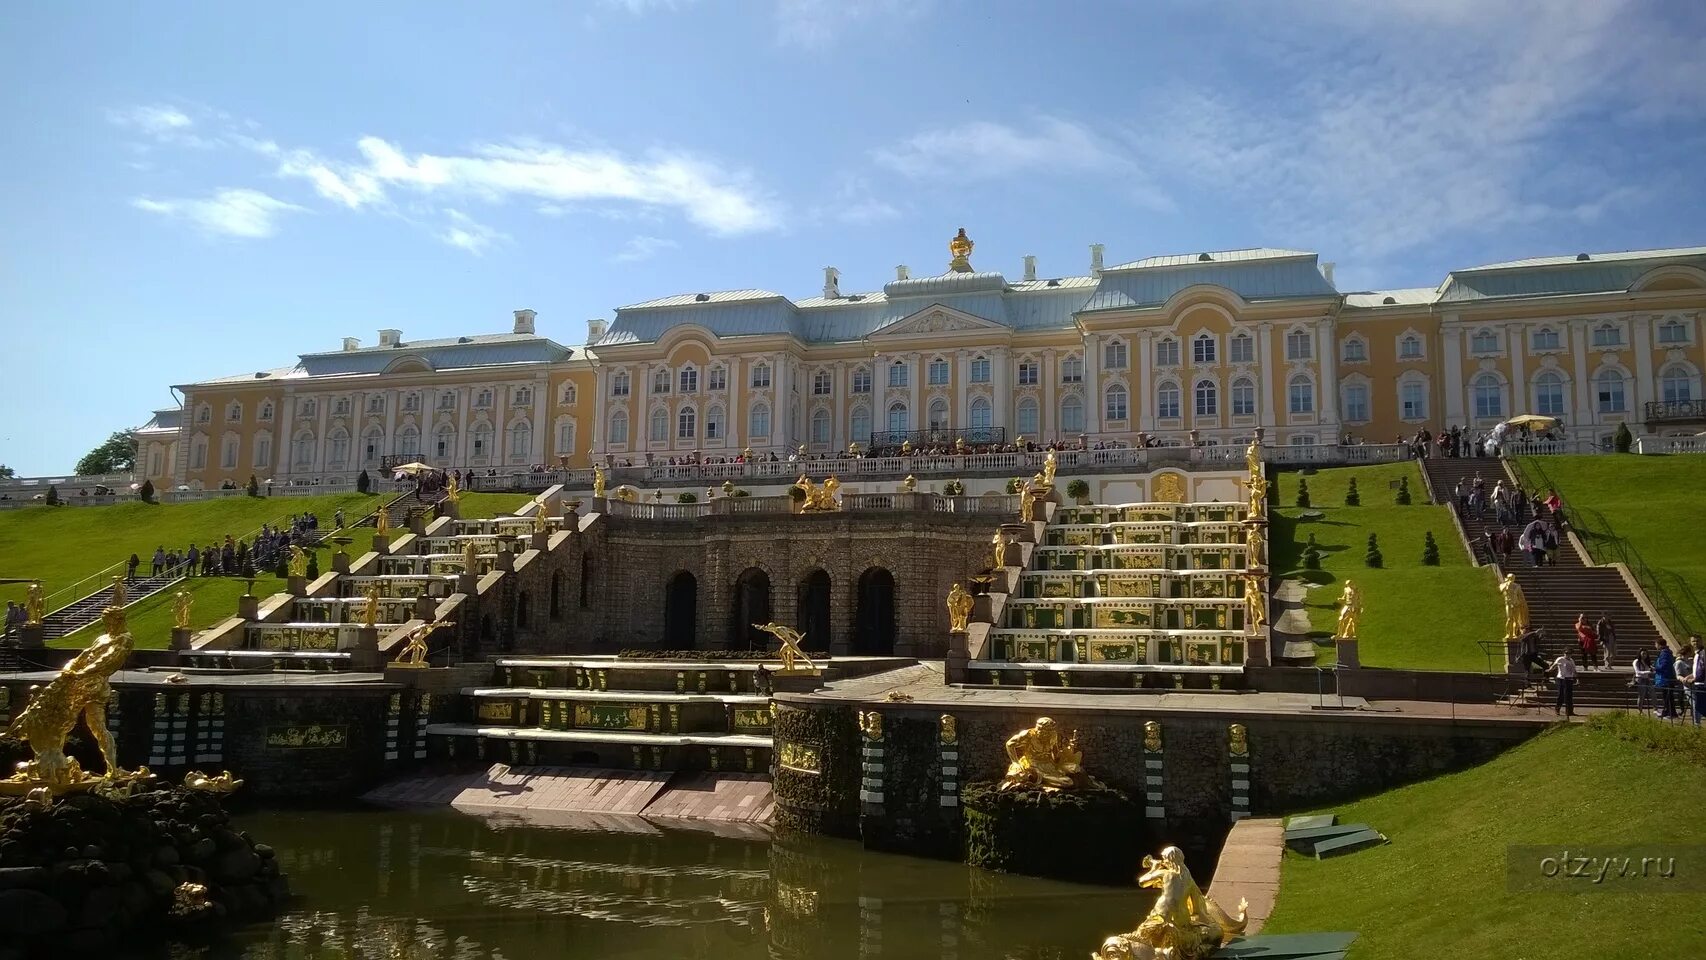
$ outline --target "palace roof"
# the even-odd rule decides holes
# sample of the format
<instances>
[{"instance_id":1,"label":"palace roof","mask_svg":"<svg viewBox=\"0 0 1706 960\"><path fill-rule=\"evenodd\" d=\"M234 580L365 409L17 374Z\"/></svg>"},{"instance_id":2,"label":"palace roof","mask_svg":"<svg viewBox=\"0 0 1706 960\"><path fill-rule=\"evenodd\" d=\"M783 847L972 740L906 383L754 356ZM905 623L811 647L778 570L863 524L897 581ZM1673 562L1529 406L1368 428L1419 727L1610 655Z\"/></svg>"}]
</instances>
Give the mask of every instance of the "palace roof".
<instances>
[{"instance_id":1,"label":"palace roof","mask_svg":"<svg viewBox=\"0 0 1706 960\"><path fill-rule=\"evenodd\" d=\"M1450 303L1517 298L1537 298L1628 291L1645 274L1656 268L1674 264L1706 269L1706 246L1537 258L1493 264L1451 272L1439 288L1437 303Z\"/></svg>"}]
</instances>

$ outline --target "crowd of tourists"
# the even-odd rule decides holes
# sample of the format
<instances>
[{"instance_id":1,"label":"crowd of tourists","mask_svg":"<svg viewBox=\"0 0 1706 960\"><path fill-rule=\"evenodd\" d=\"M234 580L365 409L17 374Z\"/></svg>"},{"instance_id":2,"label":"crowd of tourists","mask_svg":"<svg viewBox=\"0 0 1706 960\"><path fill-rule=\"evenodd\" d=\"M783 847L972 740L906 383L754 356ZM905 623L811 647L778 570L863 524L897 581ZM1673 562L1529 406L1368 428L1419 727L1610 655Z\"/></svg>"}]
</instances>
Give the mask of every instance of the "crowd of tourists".
<instances>
[{"instance_id":1,"label":"crowd of tourists","mask_svg":"<svg viewBox=\"0 0 1706 960\"><path fill-rule=\"evenodd\" d=\"M271 568L291 546L314 542L320 523L319 517L311 512L291 515L286 524L274 527L269 524L263 526L252 542L227 534L222 540L203 545L192 542L181 551L158 545L147 563L149 577L182 571L183 576L252 576L257 570ZM134 580L141 578L145 560L134 552L126 561L127 579ZM342 527L342 509L336 512L336 526Z\"/></svg>"}]
</instances>

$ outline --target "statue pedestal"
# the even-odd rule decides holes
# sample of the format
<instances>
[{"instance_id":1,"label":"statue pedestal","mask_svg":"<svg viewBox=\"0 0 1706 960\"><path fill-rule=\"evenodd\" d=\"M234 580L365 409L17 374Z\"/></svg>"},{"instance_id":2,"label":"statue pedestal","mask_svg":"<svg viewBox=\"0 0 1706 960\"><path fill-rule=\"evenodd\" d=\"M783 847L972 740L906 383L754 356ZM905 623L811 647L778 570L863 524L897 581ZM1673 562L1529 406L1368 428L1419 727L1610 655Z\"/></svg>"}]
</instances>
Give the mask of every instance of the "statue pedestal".
<instances>
[{"instance_id":1,"label":"statue pedestal","mask_svg":"<svg viewBox=\"0 0 1706 960\"><path fill-rule=\"evenodd\" d=\"M27 623L20 629L19 649L40 649L44 647L44 627L39 621L35 623Z\"/></svg>"},{"instance_id":2,"label":"statue pedestal","mask_svg":"<svg viewBox=\"0 0 1706 960\"><path fill-rule=\"evenodd\" d=\"M427 522L424 513L417 512L410 515L407 525L410 532L417 536L424 536L426 531Z\"/></svg>"},{"instance_id":3,"label":"statue pedestal","mask_svg":"<svg viewBox=\"0 0 1706 960\"><path fill-rule=\"evenodd\" d=\"M1522 675L1528 673L1528 664L1522 661L1522 643L1518 640L1505 640L1504 644L1506 656L1506 670L1508 674Z\"/></svg>"},{"instance_id":4,"label":"statue pedestal","mask_svg":"<svg viewBox=\"0 0 1706 960\"><path fill-rule=\"evenodd\" d=\"M302 596L306 594L307 590L307 578L303 576L291 575L287 577L286 592L296 596Z\"/></svg>"},{"instance_id":5,"label":"statue pedestal","mask_svg":"<svg viewBox=\"0 0 1706 960\"><path fill-rule=\"evenodd\" d=\"M944 664L945 671L944 680L945 684L960 684L968 681L969 647L970 636L968 632L950 632L947 639L947 646Z\"/></svg>"},{"instance_id":6,"label":"statue pedestal","mask_svg":"<svg viewBox=\"0 0 1706 960\"><path fill-rule=\"evenodd\" d=\"M348 643L341 645L339 649L350 653L350 669L358 671L373 671L381 669L382 663L378 645L378 628L363 626L354 631L354 640Z\"/></svg>"},{"instance_id":7,"label":"statue pedestal","mask_svg":"<svg viewBox=\"0 0 1706 960\"><path fill-rule=\"evenodd\" d=\"M191 649L193 634L192 629L174 627L171 632L170 644L169 649L173 651L181 651Z\"/></svg>"},{"instance_id":8,"label":"statue pedestal","mask_svg":"<svg viewBox=\"0 0 1706 960\"><path fill-rule=\"evenodd\" d=\"M811 692L822 688L824 684L822 673L818 670L798 670L785 672L780 670L768 673L773 693L798 693Z\"/></svg>"},{"instance_id":9,"label":"statue pedestal","mask_svg":"<svg viewBox=\"0 0 1706 960\"><path fill-rule=\"evenodd\" d=\"M1248 637L1246 641L1245 665L1253 667L1266 667L1271 665L1270 658L1270 647L1269 628L1259 628L1257 633Z\"/></svg>"},{"instance_id":10,"label":"statue pedestal","mask_svg":"<svg viewBox=\"0 0 1706 960\"><path fill-rule=\"evenodd\" d=\"M375 534L372 541L372 550L382 556L390 555L390 537L388 533L386 534Z\"/></svg>"},{"instance_id":11,"label":"statue pedestal","mask_svg":"<svg viewBox=\"0 0 1706 960\"><path fill-rule=\"evenodd\" d=\"M478 591L478 572L463 572L457 578L457 591L467 596L475 596Z\"/></svg>"},{"instance_id":12,"label":"statue pedestal","mask_svg":"<svg viewBox=\"0 0 1706 960\"><path fill-rule=\"evenodd\" d=\"M967 783L963 790L966 863L993 870L1089 883L1129 884L1145 850L1153 849L1160 838L1148 837L1142 806L1124 793L1108 787L1050 793L1031 788L1000 792L994 782Z\"/></svg>"},{"instance_id":13,"label":"statue pedestal","mask_svg":"<svg viewBox=\"0 0 1706 960\"><path fill-rule=\"evenodd\" d=\"M459 502L447 498L439 503L438 510L438 514L441 518L446 517L456 520L460 520L460 513Z\"/></svg>"},{"instance_id":14,"label":"statue pedestal","mask_svg":"<svg viewBox=\"0 0 1706 960\"><path fill-rule=\"evenodd\" d=\"M332 570L337 573L342 574L348 574L350 567L350 559L348 553L341 548L333 555L332 562Z\"/></svg>"},{"instance_id":15,"label":"statue pedestal","mask_svg":"<svg viewBox=\"0 0 1706 960\"><path fill-rule=\"evenodd\" d=\"M414 618L430 623L436 619L436 609L438 602L435 598L423 593L415 598Z\"/></svg>"},{"instance_id":16,"label":"statue pedestal","mask_svg":"<svg viewBox=\"0 0 1706 960\"><path fill-rule=\"evenodd\" d=\"M1336 667L1353 669L1360 668L1360 659L1358 651L1358 639L1354 638L1341 638L1336 640Z\"/></svg>"},{"instance_id":17,"label":"statue pedestal","mask_svg":"<svg viewBox=\"0 0 1706 960\"><path fill-rule=\"evenodd\" d=\"M398 683L411 688L434 694L447 694L455 692L455 675L449 667L412 666L393 663L386 663L383 669L385 682Z\"/></svg>"},{"instance_id":18,"label":"statue pedestal","mask_svg":"<svg viewBox=\"0 0 1706 960\"><path fill-rule=\"evenodd\" d=\"M530 535L530 548L537 551L544 552L549 549L549 539L550 535L547 531L543 533L537 532Z\"/></svg>"},{"instance_id":19,"label":"statue pedestal","mask_svg":"<svg viewBox=\"0 0 1706 960\"><path fill-rule=\"evenodd\" d=\"M259 599L251 594L246 594L238 598L237 609L237 616L247 620L253 621L258 619L258 613Z\"/></svg>"}]
</instances>

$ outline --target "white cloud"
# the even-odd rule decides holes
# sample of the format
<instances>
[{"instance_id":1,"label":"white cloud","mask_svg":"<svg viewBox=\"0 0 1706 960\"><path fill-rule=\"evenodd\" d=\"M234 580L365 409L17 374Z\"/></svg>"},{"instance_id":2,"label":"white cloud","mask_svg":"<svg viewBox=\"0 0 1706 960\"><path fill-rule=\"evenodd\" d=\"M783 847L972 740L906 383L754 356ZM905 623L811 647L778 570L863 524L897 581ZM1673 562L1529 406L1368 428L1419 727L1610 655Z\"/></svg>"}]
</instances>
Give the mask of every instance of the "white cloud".
<instances>
[{"instance_id":1,"label":"white cloud","mask_svg":"<svg viewBox=\"0 0 1706 960\"><path fill-rule=\"evenodd\" d=\"M268 237L276 233L278 217L283 214L303 211L301 207L282 201L262 192L244 188L225 188L204 199L170 198L166 199L138 198L132 202L137 209L185 220L212 234L251 239Z\"/></svg>"},{"instance_id":2,"label":"white cloud","mask_svg":"<svg viewBox=\"0 0 1706 960\"><path fill-rule=\"evenodd\" d=\"M362 206L381 202L385 199L384 188L373 175L365 170L347 165L340 165L336 168L307 150L295 149L283 153L277 170L278 176L306 179L322 197L332 200L350 209L358 209Z\"/></svg>"},{"instance_id":3,"label":"white cloud","mask_svg":"<svg viewBox=\"0 0 1706 960\"><path fill-rule=\"evenodd\" d=\"M508 240L508 236L492 228L477 222L460 211L450 208L446 213L450 223L438 233L439 239L450 245L464 250L477 256L482 254L494 242Z\"/></svg>"},{"instance_id":4,"label":"white cloud","mask_svg":"<svg viewBox=\"0 0 1706 960\"><path fill-rule=\"evenodd\" d=\"M140 105L121 109L110 110L108 114L109 120L117 126L133 129L150 136L161 138L190 129L194 124L192 118L178 108L166 105Z\"/></svg>"},{"instance_id":5,"label":"white cloud","mask_svg":"<svg viewBox=\"0 0 1706 960\"><path fill-rule=\"evenodd\" d=\"M881 18L910 20L923 14L928 5L927 0L776 0L775 12L777 39L781 44L815 50L830 46L860 22Z\"/></svg>"},{"instance_id":6,"label":"white cloud","mask_svg":"<svg viewBox=\"0 0 1706 960\"><path fill-rule=\"evenodd\" d=\"M676 248L680 245L675 240L644 235L633 237L625 243L621 251L611 258L613 262L637 262L650 259L663 250Z\"/></svg>"}]
</instances>

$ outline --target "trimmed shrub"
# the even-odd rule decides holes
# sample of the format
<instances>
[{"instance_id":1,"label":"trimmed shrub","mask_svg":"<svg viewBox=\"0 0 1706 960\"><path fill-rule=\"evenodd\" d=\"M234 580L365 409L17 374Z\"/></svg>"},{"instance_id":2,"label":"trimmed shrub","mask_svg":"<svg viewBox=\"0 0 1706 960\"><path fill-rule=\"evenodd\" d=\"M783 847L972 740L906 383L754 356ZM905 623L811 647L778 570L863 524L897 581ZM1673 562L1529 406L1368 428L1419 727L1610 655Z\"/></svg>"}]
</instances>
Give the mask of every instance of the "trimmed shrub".
<instances>
[{"instance_id":1,"label":"trimmed shrub","mask_svg":"<svg viewBox=\"0 0 1706 960\"><path fill-rule=\"evenodd\" d=\"M1401 476L1399 482L1395 497L1395 504L1400 505L1412 505L1412 500L1407 476Z\"/></svg>"},{"instance_id":2,"label":"trimmed shrub","mask_svg":"<svg viewBox=\"0 0 1706 960\"><path fill-rule=\"evenodd\" d=\"M944 483L943 488L944 495L957 497L964 495L965 489L963 482L959 480L949 480Z\"/></svg>"},{"instance_id":3,"label":"trimmed shrub","mask_svg":"<svg viewBox=\"0 0 1706 960\"><path fill-rule=\"evenodd\" d=\"M1302 561L1306 569L1317 570L1321 569L1322 553L1317 543L1315 534L1311 533L1302 554Z\"/></svg>"},{"instance_id":4,"label":"trimmed shrub","mask_svg":"<svg viewBox=\"0 0 1706 960\"><path fill-rule=\"evenodd\" d=\"M1627 423L1620 423L1614 435L1614 450L1618 453L1628 453L1632 451L1633 437Z\"/></svg>"},{"instance_id":5,"label":"trimmed shrub","mask_svg":"<svg viewBox=\"0 0 1706 960\"><path fill-rule=\"evenodd\" d=\"M289 561L288 550L279 550L272 573L281 581L288 578L289 571L288 567Z\"/></svg>"},{"instance_id":6,"label":"trimmed shrub","mask_svg":"<svg viewBox=\"0 0 1706 960\"><path fill-rule=\"evenodd\" d=\"M371 480L366 470L363 469L358 476L356 484L357 492L364 495L370 493L371 484Z\"/></svg>"},{"instance_id":7,"label":"trimmed shrub","mask_svg":"<svg viewBox=\"0 0 1706 960\"><path fill-rule=\"evenodd\" d=\"M318 551L310 551L307 565L306 576L310 582L316 579L320 576L319 559L319 555Z\"/></svg>"},{"instance_id":8,"label":"trimmed shrub","mask_svg":"<svg viewBox=\"0 0 1706 960\"><path fill-rule=\"evenodd\" d=\"M1296 507L1306 509L1312 506L1309 490L1306 479L1300 477L1298 484L1298 489L1296 497Z\"/></svg>"},{"instance_id":9,"label":"trimmed shrub","mask_svg":"<svg viewBox=\"0 0 1706 960\"><path fill-rule=\"evenodd\" d=\"M743 488L737 488L729 495L735 497L749 497L751 492Z\"/></svg>"},{"instance_id":10,"label":"trimmed shrub","mask_svg":"<svg viewBox=\"0 0 1706 960\"><path fill-rule=\"evenodd\" d=\"M1089 487L1086 481L1081 478L1075 478L1068 483L1067 490L1067 494L1075 500L1081 502L1087 501L1089 496Z\"/></svg>"},{"instance_id":11,"label":"trimmed shrub","mask_svg":"<svg viewBox=\"0 0 1706 960\"><path fill-rule=\"evenodd\" d=\"M255 476L251 474L248 479L245 490L248 497L259 497L259 485Z\"/></svg>"},{"instance_id":12,"label":"trimmed shrub","mask_svg":"<svg viewBox=\"0 0 1706 960\"><path fill-rule=\"evenodd\" d=\"M45 503L50 506L56 506L61 505L62 501L55 485L50 485L45 495Z\"/></svg>"},{"instance_id":13,"label":"trimmed shrub","mask_svg":"<svg viewBox=\"0 0 1706 960\"><path fill-rule=\"evenodd\" d=\"M1440 562L1439 548L1431 531L1426 531L1422 555L1422 564L1429 566L1438 566Z\"/></svg>"},{"instance_id":14,"label":"trimmed shrub","mask_svg":"<svg viewBox=\"0 0 1706 960\"><path fill-rule=\"evenodd\" d=\"M796 504L802 503L806 498L806 494L805 490L797 486L792 486L788 488L788 497Z\"/></svg>"},{"instance_id":15,"label":"trimmed shrub","mask_svg":"<svg viewBox=\"0 0 1706 960\"><path fill-rule=\"evenodd\" d=\"M1371 533L1368 538L1367 547L1365 553L1365 565L1372 568L1380 568L1383 564L1383 556L1379 549L1376 535Z\"/></svg>"},{"instance_id":16,"label":"trimmed shrub","mask_svg":"<svg viewBox=\"0 0 1706 960\"><path fill-rule=\"evenodd\" d=\"M1344 502L1346 506L1360 506L1360 496L1355 478L1350 478L1348 487Z\"/></svg>"},{"instance_id":17,"label":"trimmed shrub","mask_svg":"<svg viewBox=\"0 0 1706 960\"><path fill-rule=\"evenodd\" d=\"M155 503L156 492L151 480L145 479L138 491L139 496L142 501L148 503Z\"/></svg>"},{"instance_id":18,"label":"trimmed shrub","mask_svg":"<svg viewBox=\"0 0 1706 960\"><path fill-rule=\"evenodd\" d=\"M1021 486L1021 481L1017 478L1012 478L1007 481L1005 488L1005 492L1010 495L1019 493Z\"/></svg>"},{"instance_id":19,"label":"trimmed shrub","mask_svg":"<svg viewBox=\"0 0 1706 960\"><path fill-rule=\"evenodd\" d=\"M698 499L694 493L690 492L684 492L677 495L677 502L683 504L693 504L698 502Z\"/></svg>"}]
</instances>

